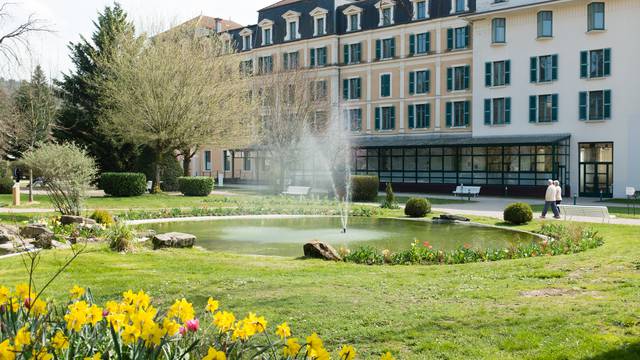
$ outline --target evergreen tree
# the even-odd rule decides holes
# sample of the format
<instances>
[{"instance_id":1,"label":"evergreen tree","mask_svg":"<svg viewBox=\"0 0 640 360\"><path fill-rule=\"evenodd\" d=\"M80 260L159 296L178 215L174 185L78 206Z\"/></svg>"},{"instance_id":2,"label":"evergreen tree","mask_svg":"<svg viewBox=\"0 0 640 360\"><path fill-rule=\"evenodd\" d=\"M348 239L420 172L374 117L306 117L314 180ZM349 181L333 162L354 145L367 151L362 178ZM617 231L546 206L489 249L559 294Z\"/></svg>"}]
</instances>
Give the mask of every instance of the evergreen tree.
<instances>
[{"instance_id":1,"label":"evergreen tree","mask_svg":"<svg viewBox=\"0 0 640 360\"><path fill-rule=\"evenodd\" d=\"M104 132L99 125L99 118L101 114L101 105L99 100L101 96L101 91L94 80L109 76L106 69L101 64L103 59L111 57L115 52L119 41L123 39L133 39L135 34L135 28L128 18L126 12L116 2L112 7L107 6L94 23L95 29L90 41L82 37L79 43L71 43L69 47L72 61L75 66L75 71L69 74L64 74L62 81L57 82L59 92L63 102L55 135L57 139L72 141L86 148L91 156L95 158L101 171L125 171L134 169L138 154L138 149L136 145L119 142Z\"/></svg>"}]
</instances>

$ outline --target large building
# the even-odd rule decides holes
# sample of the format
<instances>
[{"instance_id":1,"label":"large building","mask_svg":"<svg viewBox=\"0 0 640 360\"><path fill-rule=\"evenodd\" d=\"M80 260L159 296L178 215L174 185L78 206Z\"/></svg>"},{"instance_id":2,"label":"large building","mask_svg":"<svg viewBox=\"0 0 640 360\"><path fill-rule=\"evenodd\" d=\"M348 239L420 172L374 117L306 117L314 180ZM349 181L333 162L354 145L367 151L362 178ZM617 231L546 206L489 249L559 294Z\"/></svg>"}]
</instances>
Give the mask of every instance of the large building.
<instances>
[{"instance_id":1,"label":"large building","mask_svg":"<svg viewBox=\"0 0 640 360\"><path fill-rule=\"evenodd\" d=\"M543 191L548 179L559 179L565 186L565 193L586 196L624 196L625 186L640 186L640 165L633 161L633 154L640 154L640 146L631 139L640 135L640 111L632 105L638 97L631 88L638 78L632 63L640 53L640 43L626 40L640 28L640 23L623 19L640 12L640 0L610 0L595 2L580 0L283 0L259 11L258 24L225 31L222 36L235 45L244 58L244 69L258 75L300 67L315 72L334 107L342 109L352 141L354 173L379 175L381 182L392 182L395 189L432 192L449 192L460 184L482 186L484 194L536 195ZM256 151L222 151L203 146L194 163L193 174L205 175L224 173L227 178L259 181L269 164Z\"/></svg>"}]
</instances>

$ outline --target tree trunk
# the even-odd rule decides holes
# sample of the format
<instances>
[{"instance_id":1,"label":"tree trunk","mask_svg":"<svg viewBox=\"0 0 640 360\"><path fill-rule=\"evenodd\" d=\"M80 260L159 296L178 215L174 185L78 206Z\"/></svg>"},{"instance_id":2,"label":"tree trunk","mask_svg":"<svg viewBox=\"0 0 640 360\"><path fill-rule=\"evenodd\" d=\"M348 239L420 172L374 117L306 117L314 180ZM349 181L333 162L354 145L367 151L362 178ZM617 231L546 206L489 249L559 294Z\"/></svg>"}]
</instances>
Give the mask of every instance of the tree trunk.
<instances>
[{"instance_id":1,"label":"tree trunk","mask_svg":"<svg viewBox=\"0 0 640 360\"><path fill-rule=\"evenodd\" d=\"M29 203L33 203L34 199L33 198L33 170L31 169L29 169Z\"/></svg>"},{"instance_id":2,"label":"tree trunk","mask_svg":"<svg viewBox=\"0 0 640 360\"><path fill-rule=\"evenodd\" d=\"M285 168L285 161L282 157L279 161L279 193L283 192L286 190L285 177L286 173Z\"/></svg>"},{"instance_id":3,"label":"tree trunk","mask_svg":"<svg viewBox=\"0 0 640 360\"><path fill-rule=\"evenodd\" d=\"M190 176L190 166L192 155L191 157L190 152L187 152L186 155L183 151L183 176L187 177Z\"/></svg>"},{"instance_id":4,"label":"tree trunk","mask_svg":"<svg viewBox=\"0 0 640 360\"><path fill-rule=\"evenodd\" d=\"M156 194L161 193L160 180L161 182L160 176L160 172L162 156L161 151L160 149L156 149L156 157L154 167L155 178L153 184L151 193Z\"/></svg>"}]
</instances>

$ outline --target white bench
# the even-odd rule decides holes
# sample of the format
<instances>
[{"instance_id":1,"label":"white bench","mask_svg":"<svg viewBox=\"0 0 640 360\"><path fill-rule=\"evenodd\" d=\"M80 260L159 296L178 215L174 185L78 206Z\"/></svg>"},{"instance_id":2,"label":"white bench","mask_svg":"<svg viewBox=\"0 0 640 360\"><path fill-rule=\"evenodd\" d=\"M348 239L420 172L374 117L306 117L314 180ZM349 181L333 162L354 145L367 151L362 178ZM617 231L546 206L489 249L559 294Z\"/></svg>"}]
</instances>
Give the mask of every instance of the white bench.
<instances>
[{"instance_id":1,"label":"white bench","mask_svg":"<svg viewBox=\"0 0 640 360\"><path fill-rule=\"evenodd\" d=\"M477 186L457 186L455 191L453 191L453 195L456 196L460 195L461 196L466 196L470 198L471 196L478 197L481 190L481 187Z\"/></svg>"},{"instance_id":2,"label":"white bench","mask_svg":"<svg viewBox=\"0 0 640 360\"><path fill-rule=\"evenodd\" d=\"M584 217L601 218L604 224L605 220L610 223L610 220L613 216L610 215L606 206L589 206L567 205L559 205L558 207L561 215L565 220L570 219L577 216Z\"/></svg>"},{"instance_id":3,"label":"white bench","mask_svg":"<svg viewBox=\"0 0 640 360\"><path fill-rule=\"evenodd\" d=\"M281 194L286 195L290 195L304 197L304 196L308 196L311 190L311 187L295 186L288 186L286 191L285 191Z\"/></svg>"}]
</instances>

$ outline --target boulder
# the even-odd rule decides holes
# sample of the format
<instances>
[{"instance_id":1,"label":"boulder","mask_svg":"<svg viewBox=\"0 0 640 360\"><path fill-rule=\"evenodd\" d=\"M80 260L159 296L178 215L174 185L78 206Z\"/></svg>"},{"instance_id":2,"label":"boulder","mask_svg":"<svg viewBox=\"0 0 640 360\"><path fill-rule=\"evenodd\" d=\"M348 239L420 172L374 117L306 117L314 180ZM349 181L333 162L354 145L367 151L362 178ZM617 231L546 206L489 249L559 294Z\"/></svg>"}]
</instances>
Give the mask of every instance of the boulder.
<instances>
[{"instance_id":1,"label":"boulder","mask_svg":"<svg viewBox=\"0 0 640 360\"><path fill-rule=\"evenodd\" d=\"M42 224L30 224L20 228L20 236L26 238L30 238L34 239L43 234L47 234L53 236L53 232L49 229L48 229L46 225Z\"/></svg>"},{"instance_id":2,"label":"boulder","mask_svg":"<svg viewBox=\"0 0 640 360\"><path fill-rule=\"evenodd\" d=\"M303 248L305 257L322 259L326 260L337 261L341 261L342 259L336 250L330 245L317 241L312 241L312 242L305 244Z\"/></svg>"},{"instance_id":3,"label":"boulder","mask_svg":"<svg viewBox=\"0 0 640 360\"><path fill-rule=\"evenodd\" d=\"M17 233L16 229L8 226L1 226L0 224L0 244L9 243L11 243L17 240Z\"/></svg>"},{"instance_id":4,"label":"boulder","mask_svg":"<svg viewBox=\"0 0 640 360\"><path fill-rule=\"evenodd\" d=\"M80 216L66 215L62 215L60 219L60 223L64 225L76 224L80 224L93 225L97 223L95 220L87 218Z\"/></svg>"},{"instance_id":5,"label":"boulder","mask_svg":"<svg viewBox=\"0 0 640 360\"><path fill-rule=\"evenodd\" d=\"M51 248L54 249L70 249L71 247L72 246L68 243L64 243L54 240L52 240L51 243Z\"/></svg>"},{"instance_id":6,"label":"boulder","mask_svg":"<svg viewBox=\"0 0 640 360\"><path fill-rule=\"evenodd\" d=\"M0 244L0 255L7 254L11 254L21 252L34 250L36 247L32 244L27 242L19 244L17 243L10 243Z\"/></svg>"},{"instance_id":7,"label":"boulder","mask_svg":"<svg viewBox=\"0 0 640 360\"><path fill-rule=\"evenodd\" d=\"M190 248L194 246L196 238L196 236L189 234L183 233L174 232L170 233L160 234L153 235L152 241L154 249L165 248Z\"/></svg>"},{"instance_id":8,"label":"boulder","mask_svg":"<svg viewBox=\"0 0 640 360\"><path fill-rule=\"evenodd\" d=\"M470 219L462 216L457 215L443 214L444 215L440 215L440 219L445 220L457 221L464 222L470 222Z\"/></svg>"},{"instance_id":9,"label":"boulder","mask_svg":"<svg viewBox=\"0 0 640 360\"><path fill-rule=\"evenodd\" d=\"M44 249L51 249L54 236L52 233L44 233L39 235L34 239L33 243L36 247Z\"/></svg>"}]
</instances>

